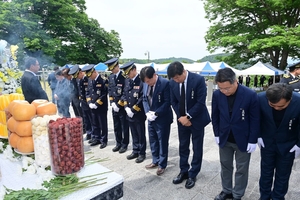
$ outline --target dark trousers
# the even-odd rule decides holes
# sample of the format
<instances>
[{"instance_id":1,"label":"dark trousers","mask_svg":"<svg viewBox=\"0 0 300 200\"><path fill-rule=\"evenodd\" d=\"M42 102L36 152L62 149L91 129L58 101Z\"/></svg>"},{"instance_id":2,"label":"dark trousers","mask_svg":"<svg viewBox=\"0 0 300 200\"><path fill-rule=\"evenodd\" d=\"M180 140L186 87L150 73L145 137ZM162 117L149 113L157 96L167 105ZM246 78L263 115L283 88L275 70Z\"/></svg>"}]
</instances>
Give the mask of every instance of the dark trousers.
<instances>
[{"instance_id":1,"label":"dark trousers","mask_svg":"<svg viewBox=\"0 0 300 200\"><path fill-rule=\"evenodd\" d=\"M83 117L83 113L81 108L80 105L80 99L79 101L78 97L74 97L73 99L72 97L72 107L74 111L75 116L78 117Z\"/></svg>"},{"instance_id":2,"label":"dark trousers","mask_svg":"<svg viewBox=\"0 0 300 200\"><path fill-rule=\"evenodd\" d=\"M152 163L157 164L158 164L160 168L164 168L163 169L167 167L168 155L169 138L170 134L170 129L171 125L167 123L166 123L162 125L157 123L158 122L152 121L153 122L148 121L148 126L149 140L152 156Z\"/></svg>"},{"instance_id":3,"label":"dark trousers","mask_svg":"<svg viewBox=\"0 0 300 200\"><path fill-rule=\"evenodd\" d=\"M83 121L84 129L88 135L92 134L93 131L92 126L92 114L90 109L82 109L83 117Z\"/></svg>"},{"instance_id":4,"label":"dark trousers","mask_svg":"<svg viewBox=\"0 0 300 200\"><path fill-rule=\"evenodd\" d=\"M100 112L96 109L91 109L92 113L92 123L93 131L92 135L94 139L101 141L99 142L104 143L106 144L108 139L107 137L108 135L108 130L107 115L107 111L105 112Z\"/></svg>"},{"instance_id":5,"label":"dark trousers","mask_svg":"<svg viewBox=\"0 0 300 200\"><path fill-rule=\"evenodd\" d=\"M204 127L201 129L197 129L193 128L193 126L188 127L182 126L178 121L179 146L180 166L181 173L186 173L188 172L190 178L195 178L198 174L200 171L202 163L203 149ZM190 139L192 139L193 151L193 156L191 164L191 168L190 169L190 164L188 162L190 151L189 147L190 145Z\"/></svg>"},{"instance_id":6,"label":"dark trousers","mask_svg":"<svg viewBox=\"0 0 300 200\"><path fill-rule=\"evenodd\" d=\"M285 155L281 155L277 149L276 144L272 144L269 148L261 148L261 174L259 182L260 190L261 200L285 200L284 195L285 196L288 190L288 185L291 172L295 155L294 153L289 153ZM274 184L273 182L273 178L275 172ZM273 185L273 191L272 188L272 183Z\"/></svg>"},{"instance_id":7,"label":"dark trousers","mask_svg":"<svg viewBox=\"0 0 300 200\"><path fill-rule=\"evenodd\" d=\"M146 147L145 127L145 122L143 121L137 121L133 122L129 122L129 125L132 136L132 139L133 153L141 155L145 155Z\"/></svg>"},{"instance_id":8,"label":"dark trousers","mask_svg":"<svg viewBox=\"0 0 300 200\"><path fill-rule=\"evenodd\" d=\"M129 125L127 120L126 119L126 114L124 110L119 110L120 113L116 113L113 111L112 111L114 127L114 131L116 143L116 146L119 146L126 149L129 143Z\"/></svg>"}]
</instances>

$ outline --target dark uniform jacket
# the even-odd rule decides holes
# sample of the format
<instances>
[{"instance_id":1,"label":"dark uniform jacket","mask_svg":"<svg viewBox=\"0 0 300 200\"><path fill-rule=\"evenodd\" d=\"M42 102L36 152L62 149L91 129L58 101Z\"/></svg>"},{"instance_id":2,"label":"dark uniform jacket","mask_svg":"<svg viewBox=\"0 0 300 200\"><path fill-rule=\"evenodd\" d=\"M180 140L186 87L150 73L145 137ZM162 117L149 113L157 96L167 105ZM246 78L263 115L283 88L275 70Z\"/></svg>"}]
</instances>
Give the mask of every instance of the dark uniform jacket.
<instances>
[{"instance_id":1,"label":"dark uniform jacket","mask_svg":"<svg viewBox=\"0 0 300 200\"><path fill-rule=\"evenodd\" d=\"M143 106L143 84L141 80L139 74L133 81L130 79L126 79L125 83L124 94L122 98L124 100L124 104L125 108L128 107L129 107L134 114L135 115L131 118L127 116L127 120L131 122L140 121L145 121L146 119L146 117Z\"/></svg>"},{"instance_id":2,"label":"dark uniform jacket","mask_svg":"<svg viewBox=\"0 0 300 200\"><path fill-rule=\"evenodd\" d=\"M100 112L103 111L103 112L107 112L108 108L107 89L107 88L104 83L104 81L99 74L98 77L94 80L91 81L91 84L88 85L88 89L86 95L86 99L88 104L91 103L95 103L96 107L97 105L98 107L96 110Z\"/></svg>"},{"instance_id":3,"label":"dark uniform jacket","mask_svg":"<svg viewBox=\"0 0 300 200\"><path fill-rule=\"evenodd\" d=\"M28 101L30 104L33 100L38 99L43 99L48 100L48 98L46 92L42 89L41 84L37 76L34 75L34 73L26 70L23 75L21 79L21 85L24 96L26 101Z\"/></svg>"},{"instance_id":4,"label":"dark uniform jacket","mask_svg":"<svg viewBox=\"0 0 300 200\"><path fill-rule=\"evenodd\" d=\"M266 149L270 147L274 142L278 148L277 148L281 155L285 155L289 153L290 149L292 149L294 145L300 146L300 97L299 93L293 92L292 98L289 104L286 109L283 118L278 128L273 119L273 114L272 109L269 105L268 100L266 96L266 92L262 92L258 94L260 107L260 121L261 119L260 128L260 133L264 143Z\"/></svg>"},{"instance_id":5,"label":"dark uniform jacket","mask_svg":"<svg viewBox=\"0 0 300 200\"><path fill-rule=\"evenodd\" d=\"M124 102L122 99L123 94L125 86L125 82L126 78L123 76L123 72L121 70L117 77L116 76L115 74L111 74L109 77L108 88L109 99L111 104L114 102L118 108L120 108L119 112L112 112L115 114L124 114Z\"/></svg>"},{"instance_id":6,"label":"dark uniform jacket","mask_svg":"<svg viewBox=\"0 0 300 200\"><path fill-rule=\"evenodd\" d=\"M291 86L295 92L299 92L300 90L300 81L298 77L294 77L294 76L290 74L287 74L283 75L283 76L280 81L282 83L287 83L288 85L292 85Z\"/></svg>"},{"instance_id":7,"label":"dark uniform jacket","mask_svg":"<svg viewBox=\"0 0 300 200\"><path fill-rule=\"evenodd\" d=\"M83 110L88 110L90 109L87 103L86 98L86 93L88 89L89 81L89 80L85 75L80 81L79 79L78 85L79 91L78 89L79 95L79 99L81 103L81 106ZM91 80L90 83L91 85Z\"/></svg>"}]
</instances>

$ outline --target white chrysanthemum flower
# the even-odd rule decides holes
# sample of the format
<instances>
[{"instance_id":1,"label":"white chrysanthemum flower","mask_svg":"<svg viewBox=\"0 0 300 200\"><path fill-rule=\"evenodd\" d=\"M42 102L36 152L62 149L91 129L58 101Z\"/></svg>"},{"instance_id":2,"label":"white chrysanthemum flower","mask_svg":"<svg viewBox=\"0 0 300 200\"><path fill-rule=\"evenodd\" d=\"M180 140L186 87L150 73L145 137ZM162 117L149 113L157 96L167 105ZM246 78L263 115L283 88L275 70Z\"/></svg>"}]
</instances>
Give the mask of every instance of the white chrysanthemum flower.
<instances>
[{"instance_id":1,"label":"white chrysanthemum flower","mask_svg":"<svg viewBox=\"0 0 300 200\"><path fill-rule=\"evenodd\" d=\"M25 173L34 174L36 173L36 169L34 165L29 165Z\"/></svg>"},{"instance_id":2,"label":"white chrysanthemum flower","mask_svg":"<svg viewBox=\"0 0 300 200\"><path fill-rule=\"evenodd\" d=\"M23 156L23 159L26 159L29 164L33 164L34 163L34 159L30 158L32 157L27 156Z\"/></svg>"}]
</instances>

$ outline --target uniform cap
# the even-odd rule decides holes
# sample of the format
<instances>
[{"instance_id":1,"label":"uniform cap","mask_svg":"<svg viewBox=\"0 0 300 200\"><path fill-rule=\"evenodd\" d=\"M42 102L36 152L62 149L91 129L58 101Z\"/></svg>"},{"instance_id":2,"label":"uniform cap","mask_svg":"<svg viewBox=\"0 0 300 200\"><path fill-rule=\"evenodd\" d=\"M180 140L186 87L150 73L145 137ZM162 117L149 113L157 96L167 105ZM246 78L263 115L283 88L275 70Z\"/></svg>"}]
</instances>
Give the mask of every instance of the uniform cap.
<instances>
[{"instance_id":1,"label":"uniform cap","mask_svg":"<svg viewBox=\"0 0 300 200\"><path fill-rule=\"evenodd\" d=\"M112 71L117 64L118 66L118 60L120 59L117 58L113 58L103 63L106 65L107 65L109 71Z\"/></svg>"},{"instance_id":2,"label":"uniform cap","mask_svg":"<svg viewBox=\"0 0 300 200\"><path fill-rule=\"evenodd\" d=\"M79 73L80 69L78 65L74 65L70 70L68 74L73 76L73 78L77 78Z\"/></svg>"},{"instance_id":3,"label":"uniform cap","mask_svg":"<svg viewBox=\"0 0 300 200\"><path fill-rule=\"evenodd\" d=\"M295 69L296 68L300 68L300 62L296 62L298 63L294 63L286 67L289 68L290 71Z\"/></svg>"},{"instance_id":4,"label":"uniform cap","mask_svg":"<svg viewBox=\"0 0 300 200\"><path fill-rule=\"evenodd\" d=\"M128 62L121 66L121 67L119 68L123 70L125 75L128 75L129 71L133 68L131 67L135 67L134 62L130 61L131 62Z\"/></svg>"},{"instance_id":5,"label":"uniform cap","mask_svg":"<svg viewBox=\"0 0 300 200\"><path fill-rule=\"evenodd\" d=\"M82 69L82 71L85 71L87 77L90 77L95 70L94 65L92 64L91 64L84 66Z\"/></svg>"}]
</instances>

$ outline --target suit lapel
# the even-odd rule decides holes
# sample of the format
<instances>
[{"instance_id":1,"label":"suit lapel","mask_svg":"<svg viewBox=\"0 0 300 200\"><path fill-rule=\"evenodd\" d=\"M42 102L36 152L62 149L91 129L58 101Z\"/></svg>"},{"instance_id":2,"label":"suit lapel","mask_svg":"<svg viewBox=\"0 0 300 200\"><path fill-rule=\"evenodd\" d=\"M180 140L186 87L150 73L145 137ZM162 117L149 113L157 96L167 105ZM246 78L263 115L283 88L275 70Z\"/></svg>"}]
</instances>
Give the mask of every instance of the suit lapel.
<instances>
[{"instance_id":1,"label":"suit lapel","mask_svg":"<svg viewBox=\"0 0 300 200\"><path fill-rule=\"evenodd\" d=\"M155 97L157 94L159 86L160 88L161 83L159 77L157 77L157 81L155 85L152 97ZM153 100L156 98L152 98L152 103L153 105Z\"/></svg>"},{"instance_id":2,"label":"suit lapel","mask_svg":"<svg viewBox=\"0 0 300 200\"><path fill-rule=\"evenodd\" d=\"M243 101L244 95L243 96L244 91L244 87L243 89L242 86L239 85L238 87L239 87L237 91L234 103L232 112L232 116L238 116L242 114L242 110L244 110L246 109L240 106ZM241 112L239 113L236 112Z\"/></svg>"},{"instance_id":3,"label":"suit lapel","mask_svg":"<svg viewBox=\"0 0 300 200\"><path fill-rule=\"evenodd\" d=\"M229 120L230 118L228 107L228 103L227 96L222 93L219 91L220 93L220 109L224 109L226 111L223 113L226 113L226 116Z\"/></svg>"},{"instance_id":4,"label":"suit lapel","mask_svg":"<svg viewBox=\"0 0 300 200\"><path fill-rule=\"evenodd\" d=\"M281 128L282 124L288 124L283 122L286 122L284 121L291 120L286 116L291 116L286 114L289 113L289 114L292 113L292 112L294 108L293 104L294 105L295 105L294 100L293 98L292 98L290 103L286 109L285 113L284 114L283 118L278 128ZM273 119L273 116L272 117Z\"/></svg>"}]
</instances>

